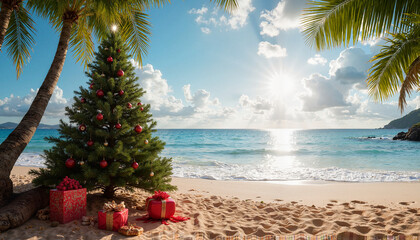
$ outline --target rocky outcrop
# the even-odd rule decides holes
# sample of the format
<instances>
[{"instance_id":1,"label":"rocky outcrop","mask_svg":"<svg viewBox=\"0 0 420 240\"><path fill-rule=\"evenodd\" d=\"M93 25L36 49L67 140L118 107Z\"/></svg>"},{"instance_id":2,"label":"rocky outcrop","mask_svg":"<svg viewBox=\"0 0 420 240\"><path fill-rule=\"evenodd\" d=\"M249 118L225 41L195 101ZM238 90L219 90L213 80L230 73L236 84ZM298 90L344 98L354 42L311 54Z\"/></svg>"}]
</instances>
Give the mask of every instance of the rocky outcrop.
<instances>
[{"instance_id":1,"label":"rocky outcrop","mask_svg":"<svg viewBox=\"0 0 420 240\"><path fill-rule=\"evenodd\" d=\"M403 140L416 141L420 141L420 124L417 124L413 126L405 133L406 132L401 132L396 135L393 139L394 140Z\"/></svg>"}]
</instances>

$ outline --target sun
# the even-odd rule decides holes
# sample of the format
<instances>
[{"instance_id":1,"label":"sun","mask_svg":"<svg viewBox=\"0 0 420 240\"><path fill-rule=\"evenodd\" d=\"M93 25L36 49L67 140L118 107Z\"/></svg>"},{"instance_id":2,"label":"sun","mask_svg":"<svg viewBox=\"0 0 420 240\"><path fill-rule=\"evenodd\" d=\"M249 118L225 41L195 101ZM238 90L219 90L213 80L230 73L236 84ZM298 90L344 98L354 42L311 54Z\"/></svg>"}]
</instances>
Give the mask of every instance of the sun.
<instances>
[{"instance_id":1,"label":"sun","mask_svg":"<svg viewBox=\"0 0 420 240\"><path fill-rule=\"evenodd\" d=\"M266 78L265 88L267 95L268 95L272 98L289 98L294 94L295 90L295 86L294 82L295 80L290 74L285 72L280 72L282 73L276 73L272 74Z\"/></svg>"}]
</instances>

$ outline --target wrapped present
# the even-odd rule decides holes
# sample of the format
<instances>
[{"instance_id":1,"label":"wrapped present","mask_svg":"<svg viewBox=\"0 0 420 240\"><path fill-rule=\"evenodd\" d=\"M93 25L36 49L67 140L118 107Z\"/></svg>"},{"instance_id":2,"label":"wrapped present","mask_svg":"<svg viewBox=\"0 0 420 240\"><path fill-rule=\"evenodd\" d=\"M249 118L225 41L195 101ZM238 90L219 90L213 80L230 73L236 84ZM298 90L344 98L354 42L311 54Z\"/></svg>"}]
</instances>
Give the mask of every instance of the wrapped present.
<instances>
[{"instance_id":1,"label":"wrapped present","mask_svg":"<svg viewBox=\"0 0 420 240\"><path fill-rule=\"evenodd\" d=\"M103 210L102 210L98 212L98 228L101 229L108 230L117 231L122 227L126 225L127 225L128 217L128 210L129 209L125 208L124 202L117 204L113 201L104 204Z\"/></svg>"},{"instance_id":2,"label":"wrapped present","mask_svg":"<svg viewBox=\"0 0 420 240\"><path fill-rule=\"evenodd\" d=\"M156 191L155 190L155 194L151 197L147 198L146 203L146 208L148 212L149 217L155 219L169 219L174 215L175 211L175 202L166 192Z\"/></svg>"},{"instance_id":3,"label":"wrapped present","mask_svg":"<svg viewBox=\"0 0 420 240\"><path fill-rule=\"evenodd\" d=\"M124 226L119 229L118 232L126 236L138 236L142 234L144 230L142 229L144 228L133 225L129 224L131 225Z\"/></svg>"},{"instance_id":4,"label":"wrapped present","mask_svg":"<svg viewBox=\"0 0 420 240\"><path fill-rule=\"evenodd\" d=\"M86 188L80 188L82 189L70 190L62 191L55 189L50 190L50 221L57 221L61 223L66 223L75 220L79 219L86 215L86 202L87 204L86 195Z\"/></svg>"}]
</instances>

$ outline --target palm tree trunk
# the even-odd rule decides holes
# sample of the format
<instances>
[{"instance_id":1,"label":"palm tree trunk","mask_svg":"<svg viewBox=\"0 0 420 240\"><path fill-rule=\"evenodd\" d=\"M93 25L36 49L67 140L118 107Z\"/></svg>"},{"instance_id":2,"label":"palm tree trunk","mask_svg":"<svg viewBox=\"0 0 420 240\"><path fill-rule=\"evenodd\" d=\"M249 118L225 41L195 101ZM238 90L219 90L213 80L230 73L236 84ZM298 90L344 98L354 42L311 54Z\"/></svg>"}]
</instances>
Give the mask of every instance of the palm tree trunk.
<instances>
[{"instance_id":1,"label":"palm tree trunk","mask_svg":"<svg viewBox=\"0 0 420 240\"><path fill-rule=\"evenodd\" d=\"M43 187L39 187L20 194L8 205L0 209L0 232L3 232L7 230L21 225L34 215L39 209L48 206L49 200L49 190Z\"/></svg>"},{"instance_id":2,"label":"palm tree trunk","mask_svg":"<svg viewBox=\"0 0 420 240\"><path fill-rule=\"evenodd\" d=\"M12 195L13 191L13 186L9 176L16 161L33 136L41 120L61 74L67 53L72 26L75 20L63 17L63 25L58 45L54 59L46 76L42 85L39 90L28 111L19 124L14 130L0 146L0 206L5 205Z\"/></svg>"},{"instance_id":3,"label":"palm tree trunk","mask_svg":"<svg viewBox=\"0 0 420 240\"><path fill-rule=\"evenodd\" d=\"M2 4L0 12L0 51L1 51L2 46L4 39L9 23L13 10L13 6L9 4L4 1Z\"/></svg>"}]
</instances>

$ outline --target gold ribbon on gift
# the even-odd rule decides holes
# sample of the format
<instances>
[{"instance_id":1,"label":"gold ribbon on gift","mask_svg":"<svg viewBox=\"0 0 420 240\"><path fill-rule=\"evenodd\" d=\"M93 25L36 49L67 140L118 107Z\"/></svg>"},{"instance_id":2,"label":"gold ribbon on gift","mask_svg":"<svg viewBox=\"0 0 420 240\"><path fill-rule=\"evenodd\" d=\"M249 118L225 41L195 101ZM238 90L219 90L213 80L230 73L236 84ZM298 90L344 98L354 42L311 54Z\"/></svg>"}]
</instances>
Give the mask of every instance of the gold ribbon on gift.
<instances>
[{"instance_id":1,"label":"gold ribbon on gift","mask_svg":"<svg viewBox=\"0 0 420 240\"><path fill-rule=\"evenodd\" d=\"M113 211L111 212L107 212L106 215L106 230L111 230L112 232L113 226L113 217L114 213Z\"/></svg>"},{"instance_id":2,"label":"gold ribbon on gift","mask_svg":"<svg viewBox=\"0 0 420 240\"><path fill-rule=\"evenodd\" d=\"M162 204L161 211L161 218L164 219L166 214L166 200L161 200Z\"/></svg>"}]
</instances>

